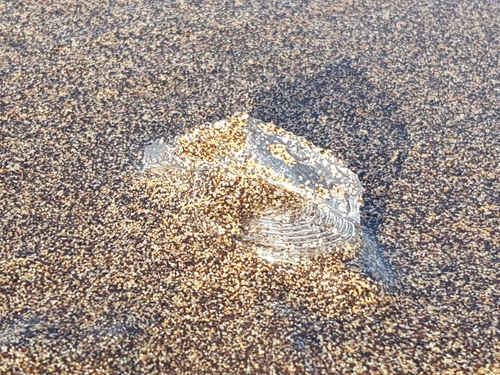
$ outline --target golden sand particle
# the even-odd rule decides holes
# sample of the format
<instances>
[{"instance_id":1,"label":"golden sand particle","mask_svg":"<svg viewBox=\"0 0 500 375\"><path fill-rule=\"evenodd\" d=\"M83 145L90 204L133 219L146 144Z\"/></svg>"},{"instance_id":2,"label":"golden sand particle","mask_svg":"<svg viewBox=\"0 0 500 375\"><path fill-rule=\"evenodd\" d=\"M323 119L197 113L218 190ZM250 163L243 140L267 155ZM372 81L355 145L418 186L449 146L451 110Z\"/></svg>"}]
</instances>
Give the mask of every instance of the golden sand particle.
<instances>
[{"instance_id":1,"label":"golden sand particle","mask_svg":"<svg viewBox=\"0 0 500 375\"><path fill-rule=\"evenodd\" d=\"M280 144L274 144L267 146L267 150L274 156L278 158L279 158L285 162L285 164L290 165L292 166L296 164L296 159L291 156L288 152L285 146Z\"/></svg>"}]
</instances>

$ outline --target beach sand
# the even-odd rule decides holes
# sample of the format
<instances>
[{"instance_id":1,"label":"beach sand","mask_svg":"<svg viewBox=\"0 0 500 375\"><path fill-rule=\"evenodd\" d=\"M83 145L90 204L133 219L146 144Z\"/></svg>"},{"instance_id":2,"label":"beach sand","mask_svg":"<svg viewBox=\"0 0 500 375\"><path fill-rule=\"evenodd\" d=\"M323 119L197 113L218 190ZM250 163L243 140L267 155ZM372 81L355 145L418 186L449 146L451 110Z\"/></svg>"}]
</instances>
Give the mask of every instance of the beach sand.
<instances>
[{"instance_id":1,"label":"beach sand","mask_svg":"<svg viewBox=\"0 0 500 375\"><path fill-rule=\"evenodd\" d=\"M184 374L469 373L479 374L500 373L500 113L500 4L495 1L388 1L218 2L4 1L0 5L0 372L7 374L70 373L115 374L148 373ZM351 268L337 256L329 255L295 264L269 263L253 255L235 236L238 230L237 200L238 182L221 173L215 178L184 171L141 172L143 148L159 137L170 138L196 125L223 119L238 111L274 123L334 152L358 175L365 189L362 220L392 273L389 279Z\"/></svg>"}]
</instances>

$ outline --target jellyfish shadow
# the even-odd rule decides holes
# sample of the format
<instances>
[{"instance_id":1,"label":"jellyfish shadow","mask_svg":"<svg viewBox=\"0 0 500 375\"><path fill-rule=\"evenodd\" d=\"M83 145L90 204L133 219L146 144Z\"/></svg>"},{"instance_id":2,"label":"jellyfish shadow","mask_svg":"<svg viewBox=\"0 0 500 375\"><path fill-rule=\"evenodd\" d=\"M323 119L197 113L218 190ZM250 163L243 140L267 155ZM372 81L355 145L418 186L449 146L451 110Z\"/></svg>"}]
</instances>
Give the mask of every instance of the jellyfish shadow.
<instances>
[{"instance_id":1,"label":"jellyfish shadow","mask_svg":"<svg viewBox=\"0 0 500 375\"><path fill-rule=\"evenodd\" d=\"M372 252L385 252L390 251L380 246L373 248L373 241L387 211L388 193L391 186L398 178L407 156L411 141L400 101L392 97L368 78L365 69L357 67L355 61L344 60L337 63L318 68L314 76L298 75L292 81L284 79L268 90L257 92L253 97L254 106L249 115L267 122L272 121L281 127L304 137L322 147L331 149L345 161L348 167L357 173L365 190L362 217L363 224L370 232ZM370 275L376 279L389 280L387 275ZM365 267L366 272L372 273L373 267Z\"/></svg>"}]
</instances>

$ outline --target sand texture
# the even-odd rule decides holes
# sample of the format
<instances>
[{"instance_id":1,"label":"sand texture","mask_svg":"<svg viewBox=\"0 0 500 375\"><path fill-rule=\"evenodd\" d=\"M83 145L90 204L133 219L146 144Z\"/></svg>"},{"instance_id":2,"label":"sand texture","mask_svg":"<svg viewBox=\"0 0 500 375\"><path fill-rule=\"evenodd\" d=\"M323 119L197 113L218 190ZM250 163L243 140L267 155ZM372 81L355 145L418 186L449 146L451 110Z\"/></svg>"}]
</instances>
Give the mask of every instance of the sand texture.
<instances>
[{"instance_id":1,"label":"sand texture","mask_svg":"<svg viewBox=\"0 0 500 375\"><path fill-rule=\"evenodd\" d=\"M4 1L0 2L0 374L437 374L500 374L500 3L494 0L474 1L271 1ZM194 174L189 171L141 171L142 152L154 139L173 137L203 123L222 119L241 111L301 136L339 156L359 177L364 188L362 217L371 251L364 252L357 267L335 253L295 264L269 263L257 257L237 239L241 206L250 190L260 205L275 205L274 192L259 186L246 186L226 173Z\"/></svg>"}]
</instances>

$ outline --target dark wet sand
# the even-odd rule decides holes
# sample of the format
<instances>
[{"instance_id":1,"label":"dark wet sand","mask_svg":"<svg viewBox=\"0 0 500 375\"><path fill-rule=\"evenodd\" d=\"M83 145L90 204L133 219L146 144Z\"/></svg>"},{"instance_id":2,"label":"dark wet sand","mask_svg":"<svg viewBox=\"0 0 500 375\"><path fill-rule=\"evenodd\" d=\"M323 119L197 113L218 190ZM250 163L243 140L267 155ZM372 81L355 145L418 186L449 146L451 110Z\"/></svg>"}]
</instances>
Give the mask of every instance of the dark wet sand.
<instances>
[{"instance_id":1,"label":"dark wet sand","mask_svg":"<svg viewBox=\"0 0 500 375\"><path fill-rule=\"evenodd\" d=\"M3 1L0 8L0 372L8 374L65 373L279 374L372 373L500 373L500 188L500 4L494 0L467 2L358 1L290 2L275 6L263 2L201 2L192 6L181 2L87 2ZM298 265L269 264L253 256L230 235L235 223L222 208L235 203L217 181L199 183L194 193L186 183L194 178L182 173L172 176L140 174L142 151L151 140L206 122L222 119L241 109L260 119L273 122L337 153L359 176L366 190L363 216L395 274L395 283L387 288L329 256Z\"/></svg>"}]
</instances>

